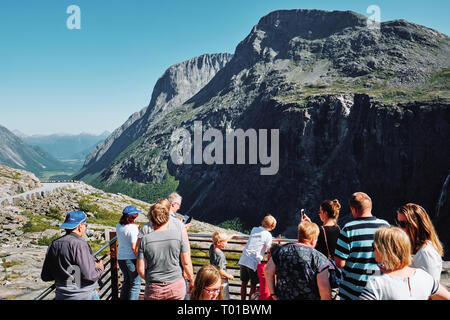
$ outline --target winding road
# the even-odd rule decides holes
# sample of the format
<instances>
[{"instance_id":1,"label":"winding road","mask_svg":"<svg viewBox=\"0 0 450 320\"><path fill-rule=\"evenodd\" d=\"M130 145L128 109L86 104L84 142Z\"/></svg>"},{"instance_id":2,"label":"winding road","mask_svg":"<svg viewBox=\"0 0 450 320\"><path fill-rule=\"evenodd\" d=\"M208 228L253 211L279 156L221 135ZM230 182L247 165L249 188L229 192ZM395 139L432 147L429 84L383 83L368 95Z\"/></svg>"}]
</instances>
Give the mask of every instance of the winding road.
<instances>
[{"instance_id":1,"label":"winding road","mask_svg":"<svg viewBox=\"0 0 450 320\"><path fill-rule=\"evenodd\" d=\"M6 200L11 204L12 204L15 198L30 199L32 195L42 194L43 193L50 193L54 191L59 188L62 188L73 187L76 182L41 182L41 187L19 194L14 195L1 198L0 199L0 204L1 204Z\"/></svg>"}]
</instances>

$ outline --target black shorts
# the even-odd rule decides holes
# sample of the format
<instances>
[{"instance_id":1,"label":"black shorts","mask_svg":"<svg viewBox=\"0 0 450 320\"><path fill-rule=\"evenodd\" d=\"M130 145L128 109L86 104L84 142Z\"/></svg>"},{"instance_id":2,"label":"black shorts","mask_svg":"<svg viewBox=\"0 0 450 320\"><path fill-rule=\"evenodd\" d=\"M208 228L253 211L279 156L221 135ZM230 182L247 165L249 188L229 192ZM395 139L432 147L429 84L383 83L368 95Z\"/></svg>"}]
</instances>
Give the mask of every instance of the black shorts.
<instances>
[{"instance_id":1,"label":"black shorts","mask_svg":"<svg viewBox=\"0 0 450 320\"><path fill-rule=\"evenodd\" d=\"M259 283L259 279L256 271L254 271L246 266L240 265L240 278L242 282L248 282L249 280L251 281L251 285L256 285Z\"/></svg>"}]
</instances>

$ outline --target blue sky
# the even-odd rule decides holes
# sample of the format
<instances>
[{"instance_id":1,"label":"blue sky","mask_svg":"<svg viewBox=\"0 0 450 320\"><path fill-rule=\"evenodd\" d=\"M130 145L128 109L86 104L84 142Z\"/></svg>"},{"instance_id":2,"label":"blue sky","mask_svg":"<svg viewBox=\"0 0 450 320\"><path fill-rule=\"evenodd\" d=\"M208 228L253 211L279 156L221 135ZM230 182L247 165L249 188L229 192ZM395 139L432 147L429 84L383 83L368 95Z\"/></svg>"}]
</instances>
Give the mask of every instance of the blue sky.
<instances>
[{"instance_id":1,"label":"blue sky","mask_svg":"<svg viewBox=\"0 0 450 320\"><path fill-rule=\"evenodd\" d=\"M261 17L275 10L290 9L351 10L369 16L366 10L369 5L376 5L381 8L381 21L403 19L432 28L449 35L450 31L450 1L350 1L250 0L169 0L165 2L152 0L0 0L0 124L11 130L19 130L25 134L78 133L82 132L99 133L117 128L133 113L148 105L154 84L169 66L202 54L226 52L233 53L238 43L245 38ZM70 15L65 10L72 4L79 6L81 13L81 30L68 30L66 22Z\"/></svg>"}]
</instances>

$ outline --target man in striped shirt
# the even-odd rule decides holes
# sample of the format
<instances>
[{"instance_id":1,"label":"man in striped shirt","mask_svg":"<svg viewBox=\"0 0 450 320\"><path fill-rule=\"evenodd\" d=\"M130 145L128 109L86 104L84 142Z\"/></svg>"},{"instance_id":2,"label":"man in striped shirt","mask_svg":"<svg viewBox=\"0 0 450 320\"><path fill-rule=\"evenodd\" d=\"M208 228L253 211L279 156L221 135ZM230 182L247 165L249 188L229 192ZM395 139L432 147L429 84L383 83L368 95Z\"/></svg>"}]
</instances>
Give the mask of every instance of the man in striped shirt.
<instances>
[{"instance_id":1,"label":"man in striped shirt","mask_svg":"<svg viewBox=\"0 0 450 320\"><path fill-rule=\"evenodd\" d=\"M360 294L364 288L369 277L374 274L379 273L379 268L375 260L372 244L374 239L374 234L378 228L385 225L389 226L389 223L372 215L372 200L368 195L362 192L355 192L349 200L350 207L354 220L344 225L338 238L334 259L337 266L343 270L343 280L339 287L339 297L343 300L358 300Z\"/></svg>"}]
</instances>

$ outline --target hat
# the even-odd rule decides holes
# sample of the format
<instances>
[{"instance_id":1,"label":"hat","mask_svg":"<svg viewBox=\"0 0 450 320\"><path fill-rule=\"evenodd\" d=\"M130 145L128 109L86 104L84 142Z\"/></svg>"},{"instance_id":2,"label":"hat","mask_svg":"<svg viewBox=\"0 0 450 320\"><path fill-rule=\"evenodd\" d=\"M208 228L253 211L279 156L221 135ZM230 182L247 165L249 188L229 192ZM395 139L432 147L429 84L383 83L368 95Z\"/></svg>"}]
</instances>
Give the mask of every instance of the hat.
<instances>
[{"instance_id":1,"label":"hat","mask_svg":"<svg viewBox=\"0 0 450 320\"><path fill-rule=\"evenodd\" d=\"M138 213L142 212L142 210L138 210L135 206L131 205L124 208L122 214L128 216L132 216Z\"/></svg>"},{"instance_id":2,"label":"hat","mask_svg":"<svg viewBox=\"0 0 450 320\"><path fill-rule=\"evenodd\" d=\"M80 224L86 222L87 218L86 214L84 212L80 211L72 211L67 214L64 223L59 227L66 229L74 229Z\"/></svg>"}]
</instances>

